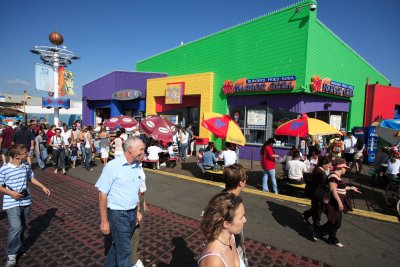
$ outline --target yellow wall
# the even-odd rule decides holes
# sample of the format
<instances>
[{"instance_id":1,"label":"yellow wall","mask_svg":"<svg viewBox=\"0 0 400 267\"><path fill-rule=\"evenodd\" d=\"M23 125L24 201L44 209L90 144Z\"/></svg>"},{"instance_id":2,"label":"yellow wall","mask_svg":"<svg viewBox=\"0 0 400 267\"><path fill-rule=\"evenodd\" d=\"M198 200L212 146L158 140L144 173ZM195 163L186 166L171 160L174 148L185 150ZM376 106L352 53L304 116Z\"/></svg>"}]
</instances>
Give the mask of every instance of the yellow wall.
<instances>
[{"instance_id":1,"label":"yellow wall","mask_svg":"<svg viewBox=\"0 0 400 267\"><path fill-rule=\"evenodd\" d=\"M146 100L146 116L156 114L156 108L155 97L165 96L166 91L167 83L185 82L185 88L184 95L200 95L200 119L199 121L201 125L202 118L204 112L211 112L212 110L213 85L214 81L214 73L202 73L200 74L186 75L169 77L150 79L147 80ZM204 127L200 126L199 132L199 136L211 139L211 133L207 130Z\"/></svg>"}]
</instances>

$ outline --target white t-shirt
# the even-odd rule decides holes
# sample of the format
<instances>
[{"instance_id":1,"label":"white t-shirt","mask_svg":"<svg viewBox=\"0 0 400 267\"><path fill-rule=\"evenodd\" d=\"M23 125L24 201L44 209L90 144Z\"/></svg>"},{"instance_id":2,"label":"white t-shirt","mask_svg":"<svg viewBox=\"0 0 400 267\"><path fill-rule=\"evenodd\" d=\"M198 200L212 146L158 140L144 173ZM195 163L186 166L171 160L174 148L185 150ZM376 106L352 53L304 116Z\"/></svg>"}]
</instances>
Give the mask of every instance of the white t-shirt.
<instances>
[{"instance_id":1,"label":"white t-shirt","mask_svg":"<svg viewBox=\"0 0 400 267\"><path fill-rule=\"evenodd\" d=\"M344 140L344 143L345 153L354 153L355 151L355 147L357 140L353 135L350 139L350 137L346 137Z\"/></svg>"},{"instance_id":2,"label":"white t-shirt","mask_svg":"<svg viewBox=\"0 0 400 267\"><path fill-rule=\"evenodd\" d=\"M69 143L69 139L71 138L71 130L67 130L67 132L64 132L64 130L62 130L61 135L63 137L65 145L67 146L71 143Z\"/></svg>"},{"instance_id":3,"label":"white t-shirt","mask_svg":"<svg viewBox=\"0 0 400 267\"><path fill-rule=\"evenodd\" d=\"M388 160L388 164L387 168L386 173L396 175L399 173L400 169L400 160L398 159L397 158L395 163L392 163L390 159Z\"/></svg>"},{"instance_id":4,"label":"white t-shirt","mask_svg":"<svg viewBox=\"0 0 400 267\"><path fill-rule=\"evenodd\" d=\"M128 137L129 136L125 133L121 134L120 136L124 141L125 143L126 141Z\"/></svg>"},{"instance_id":5,"label":"white t-shirt","mask_svg":"<svg viewBox=\"0 0 400 267\"><path fill-rule=\"evenodd\" d=\"M220 154L219 158L224 160L224 165L225 167L228 166L235 164L237 161L237 155L235 151L229 150L225 150Z\"/></svg>"},{"instance_id":6,"label":"white t-shirt","mask_svg":"<svg viewBox=\"0 0 400 267\"><path fill-rule=\"evenodd\" d=\"M142 182L140 188L140 193L143 193L147 191L146 182L145 184L146 176L142 167L141 166L139 173L140 171L140 178Z\"/></svg>"},{"instance_id":7,"label":"white t-shirt","mask_svg":"<svg viewBox=\"0 0 400 267\"><path fill-rule=\"evenodd\" d=\"M151 146L150 147L149 146L147 150L148 154L148 157L146 157L150 160L157 160L159 159L159 155L158 154L162 152L162 149L160 147L156 146Z\"/></svg>"},{"instance_id":8,"label":"white t-shirt","mask_svg":"<svg viewBox=\"0 0 400 267\"><path fill-rule=\"evenodd\" d=\"M289 179L294 179L299 180L303 177L303 173L306 172L307 172L307 168L304 162L303 162L299 160L290 160L286 165L286 170L288 170L288 175Z\"/></svg>"},{"instance_id":9,"label":"white t-shirt","mask_svg":"<svg viewBox=\"0 0 400 267\"><path fill-rule=\"evenodd\" d=\"M188 143L189 135L187 132L183 133L182 131L179 135L181 145L182 144L186 144Z\"/></svg>"}]
</instances>

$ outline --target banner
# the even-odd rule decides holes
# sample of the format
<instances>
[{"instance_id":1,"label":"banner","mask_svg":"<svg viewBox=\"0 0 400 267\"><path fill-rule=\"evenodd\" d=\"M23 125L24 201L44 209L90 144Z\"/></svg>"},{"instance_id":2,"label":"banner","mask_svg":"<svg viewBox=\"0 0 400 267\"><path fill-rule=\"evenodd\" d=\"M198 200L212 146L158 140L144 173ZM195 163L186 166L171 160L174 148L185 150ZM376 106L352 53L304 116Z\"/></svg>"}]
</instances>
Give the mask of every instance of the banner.
<instances>
[{"instance_id":1,"label":"banner","mask_svg":"<svg viewBox=\"0 0 400 267\"><path fill-rule=\"evenodd\" d=\"M183 82L180 82L176 83L169 83L167 84L165 100L165 104L182 104L182 100L184 93L185 83Z\"/></svg>"},{"instance_id":2,"label":"banner","mask_svg":"<svg viewBox=\"0 0 400 267\"><path fill-rule=\"evenodd\" d=\"M65 67L61 66L60 66L58 70L58 74L59 78L58 77L59 91L58 89L59 96L72 95L74 95L73 89L74 73L65 69Z\"/></svg>"},{"instance_id":3,"label":"banner","mask_svg":"<svg viewBox=\"0 0 400 267\"><path fill-rule=\"evenodd\" d=\"M48 91L49 92L54 92L54 71L52 67L45 65L35 63L35 82L36 90Z\"/></svg>"},{"instance_id":4,"label":"banner","mask_svg":"<svg viewBox=\"0 0 400 267\"><path fill-rule=\"evenodd\" d=\"M70 99L57 98L49 97L42 97L42 107L45 108L57 108L55 107L69 109L70 107Z\"/></svg>"}]
</instances>

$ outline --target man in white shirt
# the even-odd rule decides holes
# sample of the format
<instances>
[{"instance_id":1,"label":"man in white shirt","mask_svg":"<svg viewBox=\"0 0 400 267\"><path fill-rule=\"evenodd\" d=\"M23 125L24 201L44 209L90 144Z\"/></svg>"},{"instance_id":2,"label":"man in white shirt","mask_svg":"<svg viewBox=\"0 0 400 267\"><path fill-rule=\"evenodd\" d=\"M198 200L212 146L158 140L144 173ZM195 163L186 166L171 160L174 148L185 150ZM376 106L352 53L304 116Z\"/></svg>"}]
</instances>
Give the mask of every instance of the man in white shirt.
<instances>
[{"instance_id":1,"label":"man in white shirt","mask_svg":"<svg viewBox=\"0 0 400 267\"><path fill-rule=\"evenodd\" d=\"M221 153L218 158L221 160L224 160L224 167L226 167L234 164L237 163L237 156L236 152L233 147L234 147L233 144L229 143L227 145L227 149L221 152Z\"/></svg>"},{"instance_id":2,"label":"man in white shirt","mask_svg":"<svg viewBox=\"0 0 400 267\"><path fill-rule=\"evenodd\" d=\"M293 154L293 159L286 163L286 169L288 172L289 183L298 184L304 184L303 174L307 172L307 168L304 162L300 161L300 152L298 151L294 151Z\"/></svg>"},{"instance_id":3,"label":"man in white shirt","mask_svg":"<svg viewBox=\"0 0 400 267\"><path fill-rule=\"evenodd\" d=\"M353 135L351 131L349 131L347 136L344 139L344 159L345 159L348 166L350 166L350 165L353 160L355 151L355 147L357 140Z\"/></svg>"}]
</instances>

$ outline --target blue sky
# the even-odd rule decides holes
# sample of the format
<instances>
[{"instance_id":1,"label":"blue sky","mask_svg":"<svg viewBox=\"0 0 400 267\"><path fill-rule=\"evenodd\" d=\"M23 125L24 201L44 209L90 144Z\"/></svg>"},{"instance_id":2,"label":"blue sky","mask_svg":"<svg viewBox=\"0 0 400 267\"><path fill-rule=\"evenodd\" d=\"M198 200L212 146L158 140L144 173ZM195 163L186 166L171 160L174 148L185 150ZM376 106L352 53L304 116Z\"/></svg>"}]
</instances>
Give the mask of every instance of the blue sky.
<instances>
[{"instance_id":1,"label":"blue sky","mask_svg":"<svg viewBox=\"0 0 400 267\"><path fill-rule=\"evenodd\" d=\"M64 37L64 45L82 57L68 68L75 73L75 91L77 95L72 99L81 99L81 86L114 70L123 70L134 71L137 61L178 46L182 41L186 43L300 1L278 0L203 0L199 1L183 0L149 0L145 1L133 0L80 0L58 1L0 0L0 94L5 94L9 92L20 93L26 88L31 95L45 96L45 92L34 90L34 64L39 61L39 57L28 52L36 45L51 45L47 38L51 31L60 31ZM400 87L400 37L399 33L400 23L400 0L318 0L317 17L352 48L392 82L392 85Z\"/></svg>"}]
</instances>

